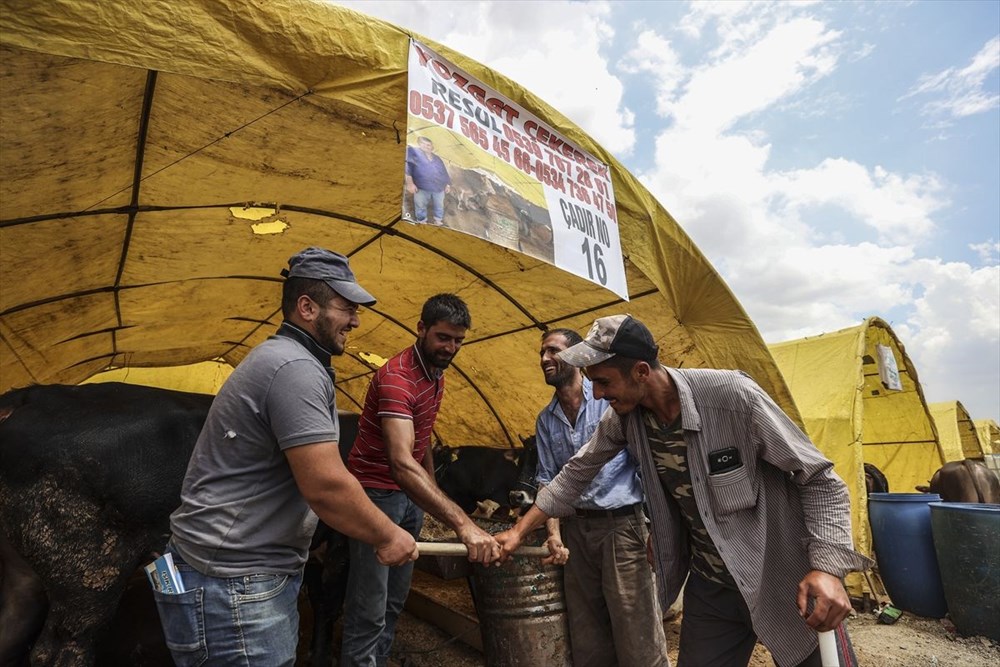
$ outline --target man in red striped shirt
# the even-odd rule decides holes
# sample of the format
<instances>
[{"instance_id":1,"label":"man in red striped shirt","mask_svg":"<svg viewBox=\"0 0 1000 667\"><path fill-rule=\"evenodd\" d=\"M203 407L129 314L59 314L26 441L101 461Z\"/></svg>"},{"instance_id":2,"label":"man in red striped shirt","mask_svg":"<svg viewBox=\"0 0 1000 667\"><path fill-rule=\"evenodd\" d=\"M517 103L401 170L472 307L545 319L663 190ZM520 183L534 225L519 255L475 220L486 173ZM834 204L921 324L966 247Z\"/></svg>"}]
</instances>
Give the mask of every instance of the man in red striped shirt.
<instances>
[{"instance_id":1,"label":"man in red striped shirt","mask_svg":"<svg viewBox=\"0 0 1000 667\"><path fill-rule=\"evenodd\" d=\"M388 360L372 377L359 423L359 430L347 464L375 505L416 538L422 526L424 510L451 527L468 549L468 560L486 565L500 557L500 546L439 489L435 480L430 438L444 392L443 373L458 352L472 321L466 304L454 294L439 294L426 300L417 327L417 343ZM390 568L379 563L371 546L360 541L350 540L350 565L344 621L341 667L387 665L397 619L408 593L413 564Z\"/></svg>"}]
</instances>

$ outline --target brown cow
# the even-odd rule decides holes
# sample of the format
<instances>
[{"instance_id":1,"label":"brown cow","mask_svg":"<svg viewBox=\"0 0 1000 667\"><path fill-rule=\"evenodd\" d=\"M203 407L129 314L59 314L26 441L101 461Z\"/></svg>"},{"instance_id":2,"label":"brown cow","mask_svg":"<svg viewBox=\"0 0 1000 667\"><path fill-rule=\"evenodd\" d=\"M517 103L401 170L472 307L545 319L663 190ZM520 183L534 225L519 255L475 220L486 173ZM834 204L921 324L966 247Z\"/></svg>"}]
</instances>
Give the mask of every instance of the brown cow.
<instances>
[{"instance_id":1,"label":"brown cow","mask_svg":"<svg viewBox=\"0 0 1000 667\"><path fill-rule=\"evenodd\" d=\"M966 459L962 461L954 461L944 464L932 477L928 486L917 486L917 491L935 493L939 494L943 502L956 502L1000 504L1000 480L985 464L976 460Z\"/></svg>"}]
</instances>

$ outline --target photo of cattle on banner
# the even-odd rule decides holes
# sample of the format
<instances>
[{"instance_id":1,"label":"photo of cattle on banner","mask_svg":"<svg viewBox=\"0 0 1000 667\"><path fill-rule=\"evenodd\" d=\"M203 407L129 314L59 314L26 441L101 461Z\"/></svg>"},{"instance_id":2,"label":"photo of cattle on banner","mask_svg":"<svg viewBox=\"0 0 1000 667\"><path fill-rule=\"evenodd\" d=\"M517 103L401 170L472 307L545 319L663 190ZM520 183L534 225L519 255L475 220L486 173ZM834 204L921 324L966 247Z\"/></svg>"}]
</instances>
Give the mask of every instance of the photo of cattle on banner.
<instances>
[{"instance_id":1,"label":"photo of cattle on banner","mask_svg":"<svg viewBox=\"0 0 1000 667\"><path fill-rule=\"evenodd\" d=\"M547 209L527 199L495 173L479 168L463 168L454 163L427 136L421 136L408 148L406 182L404 188L404 219L419 223L428 223L471 234L550 263L555 263L552 226ZM442 134L440 141L456 142L453 138Z\"/></svg>"}]
</instances>

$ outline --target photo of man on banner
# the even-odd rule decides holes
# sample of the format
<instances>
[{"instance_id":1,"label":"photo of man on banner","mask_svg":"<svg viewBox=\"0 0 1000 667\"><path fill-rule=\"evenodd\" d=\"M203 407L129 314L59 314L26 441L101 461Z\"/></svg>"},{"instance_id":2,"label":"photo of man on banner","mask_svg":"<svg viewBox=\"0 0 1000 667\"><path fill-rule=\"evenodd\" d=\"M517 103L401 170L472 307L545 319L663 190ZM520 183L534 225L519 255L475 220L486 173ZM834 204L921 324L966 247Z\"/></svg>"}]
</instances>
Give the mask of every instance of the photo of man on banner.
<instances>
[{"instance_id":1,"label":"photo of man on banner","mask_svg":"<svg viewBox=\"0 0 1000 667\"><path fill-rule=\"evenodd\" d=\"M435 148L432 140L425 136L418 136L416 146L407 146L405 174L406 191L413 196L414 214L414 221L421 223L428 222L428 204L432 205L432 224L439 226L443 225L445 209L445 195L451 191L451 180L447 168L441 158L434 153Z\"/></svg>"},{"instance_id":2,"label":"photo of man on banner","mask_svg":"<svg viewBox=\"0 0 1000 667\"><path fill-rule=\"evenodd\" d=\"M529 111L495 91L417 41L410 40L407 135L402 218L409 222L443 227L469 234L553 265L607 289L627 300L628 296L610 168L575 145Z\"/></svg>"}]
</instances>

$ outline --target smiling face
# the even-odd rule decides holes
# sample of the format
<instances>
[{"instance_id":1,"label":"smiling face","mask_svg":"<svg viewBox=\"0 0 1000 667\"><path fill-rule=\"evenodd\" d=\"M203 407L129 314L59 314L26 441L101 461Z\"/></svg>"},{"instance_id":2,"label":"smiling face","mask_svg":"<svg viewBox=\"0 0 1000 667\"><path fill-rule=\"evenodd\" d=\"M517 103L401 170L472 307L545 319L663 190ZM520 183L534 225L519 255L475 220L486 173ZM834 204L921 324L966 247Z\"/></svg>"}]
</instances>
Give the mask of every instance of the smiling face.
<instances>
[{"instance_id":1,"label":"smiling face","mask_svg":"<svg viewBox=\"0 0 1000 667\"><path fill-rule=\"evenodd\" d=\"M542 339L540 351L540 366L547 384L554 387L560 387L570 382L574 377L575 369L558 358L557 354L569 346L565 336L559 333L552 333Z\"/></svg>"},{"instance_id":2,"label":"smiling face","mask_svg":"<svg viewBox=\"0 0 1000 667\"><path fill-rule=\"evenodd\" d=\"M643 362L637 362L630 371L624 372L614 365L606 362L585 368L586 374L593 384L593 393L595 398L608 400L611 407L617 414L624 415L632 411L641 404L644 394L644 383L640 381Z\"/></svg>"},{"instance_id":3,"label":"smiling face","mask_svg":"<svg viewBox=\"0 0 1000 667\"><path fill-rule=\"evenodd\" d=\"M422 321L418 322L418 345L422 356L427 363L442 370L448 367L461 347L466 334L467 328L463 326L452 324L442 319L426 328Z\"/></svg>"},{"instance_id":4,"label":"smiling face","mask_svg":"<svg viewBox=\"0 0 1000 667\"><path fill-rule=\"evenodd\" d=\"M345 299L339 295L334 295L325 306L320 306L313 322L313 333L318 343L335 355L343 354L346 344L347 336L350 331L360 325L358 312L359 306Z\"/></svg>"}]
</instances>

